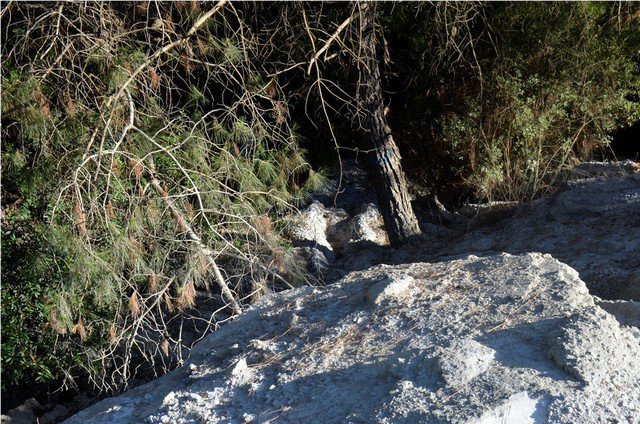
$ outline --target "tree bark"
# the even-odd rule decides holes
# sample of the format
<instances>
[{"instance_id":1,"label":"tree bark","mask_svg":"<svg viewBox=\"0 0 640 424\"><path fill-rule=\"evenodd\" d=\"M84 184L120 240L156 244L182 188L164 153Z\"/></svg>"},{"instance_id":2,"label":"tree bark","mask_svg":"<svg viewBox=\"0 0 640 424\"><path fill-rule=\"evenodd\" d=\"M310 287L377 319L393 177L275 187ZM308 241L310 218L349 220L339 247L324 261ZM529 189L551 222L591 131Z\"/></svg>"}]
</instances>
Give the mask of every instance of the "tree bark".
<instances>
[{"instance_id":1,"label":"tree bark","mask_svg":"<svg viewBox=\"0 0 640 424\"><path fill-rule=\"evenodd\" d=\"M381 78L377 50L378 46L375 31L375 5L368 2L360 2L360 26L362 37L362 58L360 92L361 105L365 114L365 142L369 151L369 163L379 204L391 245L396 246L401 245L411 238L421 233L417 219L412 209L405 176L401 166L401 157L386 119L381 84Z\"/></svg>"}]
</instances>

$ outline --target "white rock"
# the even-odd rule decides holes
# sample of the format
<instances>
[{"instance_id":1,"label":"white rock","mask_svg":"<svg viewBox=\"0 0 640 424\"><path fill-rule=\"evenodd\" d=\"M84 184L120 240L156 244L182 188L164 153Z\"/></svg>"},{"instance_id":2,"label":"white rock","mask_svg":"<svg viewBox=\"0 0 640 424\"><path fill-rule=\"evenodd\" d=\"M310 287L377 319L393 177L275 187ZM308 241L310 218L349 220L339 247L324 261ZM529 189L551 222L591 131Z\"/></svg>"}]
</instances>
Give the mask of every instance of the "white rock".
<instances>
[{"instance_id":1,"label":"white rock","mask_svg":"<svg viewBox=\"0 0 640 424\"><path fill-rule=\"evenodd\" d=\"M99 402L71 418L68 423L207 422L242 422L253 416L253 422L310 423L499 423L554 423L637 422L640 412L640 342L627 326L621 326L614 317L597 306L574 270L547 255L534 253L515 256L504 254L481 257L470 256L438 263L420 263L392 266L379 266L350 274L337 284L317 289L300 288L269 297L199 343L188 362L212 371L196 375L182 368L115 398ZM222 360L210 354L217 346L243 345ZM249 342L256 339L273 340L278 349L270 353ZM288 330L294 313L306 324ZM246 358L261 358L249 368ZM220 368L220 362L234 364L226 370Z\"/></svg>"},{"instance_id":2,"label":"white rock","mask_svg":"<svg viewBox=\"0 0 640 424\"><path fill-rule=\"evenodd\" d=\"M334 224L339 221L344 219L348 216L343 210L334 208L328 208L316 201L315 201L301 212L299 216L295 218L290 230L291 236L294 241L310 241L333 251L333 249L327 238L327 227Z\"/></svg>"},{"instance_id":3,"label":"white rock","mask_svg":"<svg viewBox=\"0 0 640 424\"><path fill-rule=\"evenodd\" d=\"M366 296L367 302L371 305L380 305L394 299L397 300L401 299L409 294L413 282L413 278L409 276L389 276L389 277L377 282L368 288Z\"/></svg>"},{"instance_id":4,"label":"white rock","mask_svg":"<svg viewBox=\"0 0 640 424\"><path fill-rule=\"evenodd\" d=\"M381 245L387 245L389 242L384 227L383 218L376 205L368 203L353 217L350 223L350 242L369 241Z\"/></svg>"},{"instance_id":5,"label":"white rock","mask_svg":"<svg viewBox=\"0 0 640 424\"><path fill-rule=\"evenodd\" d=\"M538 424L547 422L546 410L549 402L548 399L543 399L533 398L526 392L521 392L511 396L508 400L498 406L494 409L484 414L480 419L470 421L470 424Z\"/></svg>"},{"instance_id":6,"label":"white rock","mask_svg":"<svg viewBox=\"0 0 640 424\"><path fill-rule=\"evenodd\" d=\"M471 339L467 339L457 342L444 351L440 357L438 363L442 378L448 387L457 387L467 384L473 379L486 371L494 360L495 354L494 350Z\"/></svg>"},{"instance_id":7,"label":"white rock","mask_svg":"<svg viewBox=\"0 0 640 424\"><path fill-rule=\"evenodd\" d=\"M242 357L231 367L228 370L227 374L230 378L231 382L235 385L242 385L246 384L250 382L254 379L254 371L249 367L247 363L246 358Z\"/></svg>"}]
</instances>

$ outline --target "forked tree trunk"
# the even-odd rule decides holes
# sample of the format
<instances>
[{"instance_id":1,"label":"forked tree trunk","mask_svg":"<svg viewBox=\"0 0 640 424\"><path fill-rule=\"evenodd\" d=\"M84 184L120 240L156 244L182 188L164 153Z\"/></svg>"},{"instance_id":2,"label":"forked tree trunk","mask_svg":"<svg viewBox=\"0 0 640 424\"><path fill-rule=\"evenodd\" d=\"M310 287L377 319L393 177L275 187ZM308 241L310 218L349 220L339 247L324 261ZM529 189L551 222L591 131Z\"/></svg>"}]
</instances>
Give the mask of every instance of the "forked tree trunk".
<instances>
[{"instance_id":1,"label":"forked tree trunk","mask_svg":"<svg viewBox=\"0 0 640 424\"><path fill-rule=\"evenodd\" d=\"M366 132L365 139L369 153L370 172L372 176L387 233L392 246L400 246L410 238L421 233L417 219L412 209L405 176L401 166L399 150L393 138L385 115L381 84L381 78L377 50L377 42L374 25L375 17L375 5L368 2L360 2L360 20L362 39L362 62L360 96L365 115L365 127Z\"/></svg>"}]
</instances>

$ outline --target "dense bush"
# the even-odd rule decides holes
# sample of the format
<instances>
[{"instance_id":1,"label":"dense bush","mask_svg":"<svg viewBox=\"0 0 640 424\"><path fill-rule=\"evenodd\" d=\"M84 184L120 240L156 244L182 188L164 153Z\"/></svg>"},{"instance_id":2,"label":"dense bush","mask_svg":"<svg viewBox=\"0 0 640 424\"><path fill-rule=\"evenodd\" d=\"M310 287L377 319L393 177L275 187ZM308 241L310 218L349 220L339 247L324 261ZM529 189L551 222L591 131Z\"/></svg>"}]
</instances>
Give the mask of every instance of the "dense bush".
<instances>
[{"instance_id":1,"label":"dense bush","mask_svg":"<svg viewBox=\"0 0 640 424\"><path fill-rule=\"evenodd\" d=\"M391 18L389 38L397 50L395 75L390 78L389 85L394 92L391 110L407 159L415 163L410 168L415 178L427 180L442 194L462 200L526 200L545 193L563 176L563 172L579 160L587 159L597 148L607 148L611 131L640 120L639 92L640 88L640 18L638 6L630 3L554 3L543 6L534 3L471 4L439 5L423 8L417 17L398 7L395 18Z\"/></svg>"},{"instance_id":2,"label":"dense bush","mask_svg":"<svg viewBox=\"0 0 640 424\"><path fill-rule=\"evenodd\" d=\"M133 3L26 3L3 6L2 88L3 164L3 327L3 385L63 378L69 384L79 375L101 389L118 390L136 374L139 364L146 362L153 371L166 370L181 359L180 327L169 323L185 319L185 313L196 304L197 289L220 295L219 309L211 318L211 326L237 312L241 304L279 285L299 283L304 276L281 235L285 225L282 217L322 184L323 176L310 169L286 111L287 99L265 63L258 34L254 38L239 11L232 6L217 14L194 3ZM176 37L192 30L192 38Z\"/></svg>"}]
</instances>

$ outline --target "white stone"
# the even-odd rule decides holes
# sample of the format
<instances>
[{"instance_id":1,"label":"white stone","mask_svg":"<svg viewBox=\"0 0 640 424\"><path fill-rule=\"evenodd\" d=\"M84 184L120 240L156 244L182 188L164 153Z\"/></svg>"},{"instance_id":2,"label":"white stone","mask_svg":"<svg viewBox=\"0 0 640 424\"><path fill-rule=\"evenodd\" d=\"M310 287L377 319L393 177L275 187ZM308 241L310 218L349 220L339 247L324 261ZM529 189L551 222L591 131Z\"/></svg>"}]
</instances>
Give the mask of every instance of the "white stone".
<instances>
[{"instance_id":1,"label":"white stone","mask_svg":"<svg viewBox=\"0 0 640 424\"><path fill-rule=\"evenodd\" d=\"M549 423L636 422L640 412L640 342L633 332L595 304L584 283L571 268L548 255L533 253L519 255L499 254L482 257L467 256L437 263L416 263L393 266L379 266L349 274L337 284L312 290L305 287L271 296L201 342L187 363L212 371L195 375L180 369L117 397L104 400L70 418L69 423L193 422L194 417L206 422L241 422L252 415L254 422L309 423L373 422L382 423ZM222 359L211 356L211 350L235 344L243 346ZM264 351L251 340L273 340L276 351ZM294 313L305 322L288 331ZM250 367L247 359L260 358ZM220 362L233 365L221 370Z\"/></svg>"},{"instance_id":2,"label":"white stone","mask_svg":"<svg viewBox=\"0 0 640 424\"><path fill-rule=\"evenodd\" d=\"M375 283L368 288L366 297L369 304L374 305L380 305L393 299L397 300L407 295L410 291L411 286L413 282L413 278L409 276L391 276Z\"/></svg>"}]
</instances>

